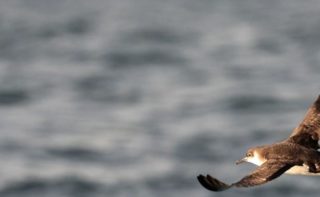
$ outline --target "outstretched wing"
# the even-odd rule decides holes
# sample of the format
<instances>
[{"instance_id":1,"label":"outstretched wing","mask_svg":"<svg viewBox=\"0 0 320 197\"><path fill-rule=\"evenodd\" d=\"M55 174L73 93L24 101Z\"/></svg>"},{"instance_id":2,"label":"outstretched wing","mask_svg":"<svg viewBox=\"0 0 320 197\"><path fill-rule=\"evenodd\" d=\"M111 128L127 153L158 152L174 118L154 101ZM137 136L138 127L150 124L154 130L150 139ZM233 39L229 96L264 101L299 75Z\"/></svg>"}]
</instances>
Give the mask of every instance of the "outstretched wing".
<instances>
[{"instance_id":1,"label":"outstretched wing","mask_svg":"<svg viewBox=\"0 0 320 197\"><path fill-rule=\"evenodd\" d=\"M295 128L290 136L287 140L287 141L302 145L302 146L316 150L320 148L318 143L320 136L320 96L318 96L317 100L310 106L303 120L299 125L299 126Z\"/></svg>"},{"instance_id":2,"label":"outstretched wing","mask_svg":"<svg viewBox=\"0 0 320 197\"><path fill-rule=\"evenodd\" d=\"M259 167L254 170L251 174L246 176L239 181L233 184L234 186L239 187L247 187L259 185L266 183L278 177L295 165L297 164L293 163L288 163L288 161L270 160L269 160L263 164Z\"/></svg>"},{"instance_id":3,"label":"outstretched wing","mask_svg":"<svg viewBox=\"0 0 320 197\"><path fill-rule=\"evenodd\" d=\"M246 176L239 181L235 183L229 185L209 175L205 176L201 175L198 176L198 179L202 186L209 190L219 192L219 191L223 191L230 188L234 186L237 187L249 187L263 184L268 182L278 177L286 171L295 165L294 163L290 163L283 161L269 160L256 169L250 174Z\"/></svg>"}]
</instances>

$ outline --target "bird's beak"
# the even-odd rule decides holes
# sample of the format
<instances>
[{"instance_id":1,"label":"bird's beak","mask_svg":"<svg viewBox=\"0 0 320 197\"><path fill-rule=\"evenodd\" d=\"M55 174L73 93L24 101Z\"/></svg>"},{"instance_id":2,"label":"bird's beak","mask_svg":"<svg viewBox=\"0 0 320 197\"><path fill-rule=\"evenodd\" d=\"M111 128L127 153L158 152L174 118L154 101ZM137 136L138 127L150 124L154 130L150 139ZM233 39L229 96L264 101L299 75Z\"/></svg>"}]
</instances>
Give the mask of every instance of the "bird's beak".
<instances>
[{"instance_id":1,"label":"bird's beak","mask_svg":"<svg viewBox=\"0 0 320 197\"><path fill-rule=\"evenodd\" d=\"M241 159L236 161L236 165L246 162L247 162L247 157L245 157Z\"/></svg>"}]
</instances>

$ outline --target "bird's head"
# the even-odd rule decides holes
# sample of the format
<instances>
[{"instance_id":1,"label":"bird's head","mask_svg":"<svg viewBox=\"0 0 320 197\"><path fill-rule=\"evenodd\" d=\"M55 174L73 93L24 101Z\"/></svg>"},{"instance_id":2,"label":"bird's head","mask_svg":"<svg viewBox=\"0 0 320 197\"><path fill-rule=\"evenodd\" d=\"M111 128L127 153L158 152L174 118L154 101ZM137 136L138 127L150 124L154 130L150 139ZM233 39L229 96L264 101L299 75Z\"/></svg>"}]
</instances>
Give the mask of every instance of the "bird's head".
<instances>
[{"instance_id":1,"label":"bird's head","mask_svg":"<svg viewBox=\"0 0 320 197\"><path fill-rule=\"evenodd\" d=\"M253 147L255 148L250 148L246 153L245 157L237 161L236 160L236 164L241 164L239 163L247 162L252 163L259 166L263 164L266 160L263 156L262 152L263 150L263 148L261 147Z\"/></svg>"}]
</instances>

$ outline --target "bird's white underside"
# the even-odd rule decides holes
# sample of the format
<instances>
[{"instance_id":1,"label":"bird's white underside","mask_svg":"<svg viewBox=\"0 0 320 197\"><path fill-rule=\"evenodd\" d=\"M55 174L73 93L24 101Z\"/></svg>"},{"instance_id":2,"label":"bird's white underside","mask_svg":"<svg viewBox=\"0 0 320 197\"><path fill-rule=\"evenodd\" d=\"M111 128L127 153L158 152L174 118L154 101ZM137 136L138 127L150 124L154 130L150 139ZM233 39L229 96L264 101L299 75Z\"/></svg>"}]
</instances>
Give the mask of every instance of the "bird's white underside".
<instances>
[{"instance_id":1,"label":"bird's white underside","mask_svg":"<svg viewBox=\"0 0 320 197\"><path fill-rule=\"evenodd\" d=\"M309 170L308 166L304 165L302 166L295 166L286 171L285 174L298 175L316 176L320 176L320 173L310 173Z\"/></svg>"}]
</instances>

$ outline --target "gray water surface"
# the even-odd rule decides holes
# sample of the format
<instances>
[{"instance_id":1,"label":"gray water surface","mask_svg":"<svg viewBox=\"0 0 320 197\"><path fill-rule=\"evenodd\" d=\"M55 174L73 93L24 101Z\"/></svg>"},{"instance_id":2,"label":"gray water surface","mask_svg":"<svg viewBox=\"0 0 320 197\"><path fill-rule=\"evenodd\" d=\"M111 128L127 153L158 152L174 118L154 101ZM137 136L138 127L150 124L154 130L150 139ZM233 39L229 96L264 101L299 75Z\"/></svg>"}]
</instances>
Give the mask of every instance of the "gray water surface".
<instances>
[{"instance_id":1,"label":"gray water surface","mask_svg":"<svg viewBox=\"0 0 320 197\"><path fill-rule=\"evenodd\" d=\"M235 196L293 196L319 196L320 179L316 177L291 176L285 175L269 184L249 189L236 189L220 193L212 193L201 187L195 177L200 173L209 173L228 182L236 181L255 167L249 164L236 166L234 162L241 157L249 146L269 143L286 138L303 117L307 108L319 94L320 54L320 5L318 1L284 0L280 1L228 0L173 0L167 1L145 0L66 0L13 0L0 2L0 196L5 197L62 197L89 196L136 197Z\"/></svg>"}]
</instances>

